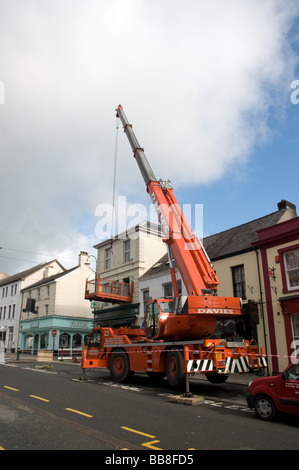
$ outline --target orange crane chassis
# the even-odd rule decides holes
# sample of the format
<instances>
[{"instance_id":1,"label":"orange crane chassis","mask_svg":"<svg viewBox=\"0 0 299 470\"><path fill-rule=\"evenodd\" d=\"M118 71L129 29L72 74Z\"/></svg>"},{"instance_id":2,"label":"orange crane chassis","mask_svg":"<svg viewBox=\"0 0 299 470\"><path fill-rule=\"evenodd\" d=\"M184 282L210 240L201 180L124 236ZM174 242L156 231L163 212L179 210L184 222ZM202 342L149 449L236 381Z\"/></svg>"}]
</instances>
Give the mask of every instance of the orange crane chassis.
<instances>
[{"instance_id":1,"label":"orange crane chassis","mask_svg":"<svg viewBox=\"0 0 299 470\"><path fill-rule=\"evenodd\" d=\"M251 344L247 341L229 342L217 339L181 341L149 341L143 334L143 330L122 328L115 330L111 328L95 328L91 333L88 348L83 350L81 365L82 369L101 368L109 369L112 377L117 382L125 382L133 372L147 373L152 378L166 376L170 385L175 387L183 384L186 375L205 374L212 383L220 383L225 381L229 374L234 372L243 373L249 372L249 370L256 371L266 366L265 356L258 353L258 348L256 344ZM98 343L92 341L96 337Z\"/></svg>"}]
</instances>

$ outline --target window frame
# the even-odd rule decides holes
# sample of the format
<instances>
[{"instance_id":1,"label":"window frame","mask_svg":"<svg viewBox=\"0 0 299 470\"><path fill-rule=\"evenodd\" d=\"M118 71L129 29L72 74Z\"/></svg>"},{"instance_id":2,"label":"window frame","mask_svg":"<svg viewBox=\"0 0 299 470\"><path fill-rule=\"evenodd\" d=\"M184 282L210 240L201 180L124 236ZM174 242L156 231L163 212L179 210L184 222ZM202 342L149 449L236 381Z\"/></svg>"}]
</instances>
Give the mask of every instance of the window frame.
<instances>
[{"instance_id":1,"label":"window frame","mask_svg":"<svg viewBox=\"0 0 299 470\"><path fill-rule=\"evenodd\" d=\"M105 270L111 269L111 248L106 248L105 251Z\"/></svg>"},{"instance_id":2,"label":"window frame","mask_svg":"<svg viewBox=\"0 0 299 470\"><path fill-rule=\"evenodd\" d=\"M126 239L123 244L124 254L124 263L127 263L131 261L131 254L130 256L131 250L131 246L130 239Z\"/></svg>"},{"instance_id":3,"label":"window frame","mask_svg":"<svg viewBox=\"0 0 299 470\"><path fill-rule=\"evenodd\" d=\"M245 268L244 264L239 264L241 265L231 266L232 281L233 287L233 293L234 297L237 297L242 299L243 300L247 300L246 283L245 272ZM241 281L237 282L234 276L234 273L237 272L237 269L241 270L242 268L242 277ZM240 286L241 288L241 293L238 292L239 288Z\"/></svg>"},{"instance_id":4,"label":"window frame","mask_svg":"<svg viewBox=\"0 0 299 470\"><path fill-rule=\"evenodd\" d=\"M285 254L291 251L298 250L299 250L299 244L294 244L296 245L291 245L280 249L278 250L280 267L281 271L282 283L282 291L284 294L298 292L299 290L299 285L297 286L290 286L287 270L285 258Z\"/></svg>"}]
</instances>

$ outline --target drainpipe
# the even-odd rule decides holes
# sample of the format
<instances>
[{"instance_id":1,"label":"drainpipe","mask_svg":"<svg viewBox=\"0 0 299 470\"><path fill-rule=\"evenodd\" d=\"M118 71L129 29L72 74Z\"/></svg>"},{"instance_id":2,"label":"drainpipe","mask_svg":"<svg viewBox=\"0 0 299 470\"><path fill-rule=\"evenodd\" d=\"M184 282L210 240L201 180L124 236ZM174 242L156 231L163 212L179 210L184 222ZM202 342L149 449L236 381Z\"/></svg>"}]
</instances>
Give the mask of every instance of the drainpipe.
<instances>
[{"instance_id":1,"label":"drainpipe","mask_svg":"<svg viewBox=\"0 0 299 470\"><path fill-rule=\"evenodd\" d=\"M257 263L258 273L259 285L260 295L261 303L260 301L261 309L261 313L263 325L264 338L265 348L265 353L267 357L268 355L267 342L267 337L265 325L264 312L264 306L263 297L262 286L260 269L259 258L259 253L257 248L255 248L256 257ZM268 364L267 366L268 376L269 374Z\"/></svg>"}]
</instances>

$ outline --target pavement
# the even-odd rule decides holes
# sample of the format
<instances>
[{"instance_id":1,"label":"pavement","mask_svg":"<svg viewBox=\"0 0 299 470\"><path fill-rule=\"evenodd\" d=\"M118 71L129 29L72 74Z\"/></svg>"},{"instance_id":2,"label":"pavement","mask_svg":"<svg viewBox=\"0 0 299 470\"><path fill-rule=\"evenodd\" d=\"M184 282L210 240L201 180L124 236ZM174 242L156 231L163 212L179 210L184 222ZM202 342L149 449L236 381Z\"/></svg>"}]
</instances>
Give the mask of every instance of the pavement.
<instances>
[{"instance_id":1,"label":"pavement","mask_svg":"<svg viewBox=\"0 0 299 470\"><path fill-rule=\"evenodd\" d=\"M68 364L79 365L80 367L80 358L77 359L77 362L74 362L72 358L65 356L62 361L62 359L54 356L52 360L48 361L44 359L39 359L37 355L35 355L28 353L19 353L19 355L16 354L18 353L5 353L4 356L4 362L7 363L40 363L38 364L46 363L50 364L51 363L61 363L63 362Z\"/></svg>"}]
</instances>

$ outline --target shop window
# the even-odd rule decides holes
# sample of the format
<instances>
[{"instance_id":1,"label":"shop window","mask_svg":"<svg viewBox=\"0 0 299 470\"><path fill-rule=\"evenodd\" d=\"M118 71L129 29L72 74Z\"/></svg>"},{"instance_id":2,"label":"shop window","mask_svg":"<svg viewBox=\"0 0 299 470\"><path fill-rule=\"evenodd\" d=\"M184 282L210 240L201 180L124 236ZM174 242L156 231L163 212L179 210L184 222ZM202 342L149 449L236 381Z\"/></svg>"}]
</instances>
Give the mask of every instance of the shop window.
<instances>
[{"instance_id":1,"label":"shop window","mask_svg":"<svg viewBox=\"0 0 299 470\"><path fill-rule=\"evenodd\" d=\"M34 348L36 351L39 347L39 334L35 334L34 339L34 343L33 341L34 347Z\"/></svg>"},{"instance_id":2,"label":"shop window","mask_svg":"<svg viewBox=\"0 0 299 470\"><path fill-rule=\"evenodd\" d=\"M73 348L79 348L81 347L82 339L81 334L75 334L73 337Z\"/></svg>"},{"instance_id":3,"label":"shop window","mask_svg":"<svg viewBox=\"0 0 299 470\"><path fill-rule=\"evenodd\" d=\"M299 249L294 249L283 254L284 261L285 273L287 284L288 290L298 290L299 288Z\"/></svg>"},{"instance_id":4,"label":"shop window","mask_svg":"<svg viewBox=\"0 0 299 470\"><path fill-rule=\"evenodd\" d=\"M25 337L25 349L27 349L32 348L33 340L33 335L31 334L27 334Z\"/></svg>"},{"instance_id":5,"label":"shop window","mask_svg":"<svg viewBox=\"0 0 299 470\"><path fill-rule=\"evenodd\" d=\"M62 348L69 348L70 346L70 335L66 333L62 333L60 336L59 343L59 347Z\"/></svg>"},{"instance_id":6,"label":"shop window","mask_svg":"<svg viewBox=\"0 0 299 470\"><path fill-rule=\"evenodd\" d=\"M48 347L48 340L49 336L48 333L43 333L40 338L40 349L47 349Z\"/></svg>"}]
</instances>

